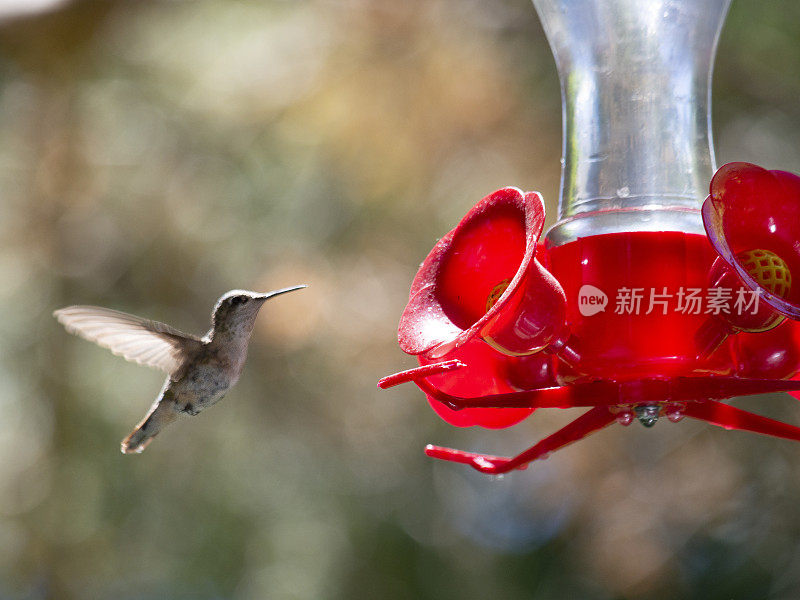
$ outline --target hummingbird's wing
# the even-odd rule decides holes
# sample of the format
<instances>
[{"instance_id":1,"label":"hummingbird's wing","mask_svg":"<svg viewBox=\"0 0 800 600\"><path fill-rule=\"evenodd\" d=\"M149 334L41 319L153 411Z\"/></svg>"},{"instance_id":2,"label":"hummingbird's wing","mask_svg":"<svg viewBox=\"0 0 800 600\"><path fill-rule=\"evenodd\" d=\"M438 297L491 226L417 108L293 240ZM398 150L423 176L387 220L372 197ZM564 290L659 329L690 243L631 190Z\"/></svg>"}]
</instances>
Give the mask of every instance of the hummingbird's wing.
<instances>
[{"instance_id":1,"label":"hummingbird's wing","mask_svg":"<svg viewBox=\"0 0 800 600\"><path fill-rule=\"evenodd\" d=\"M95 306L71 306L57 310L53 314L67 331L91 341L130 361L160 369L171 375L179 371L188 358L202 347L202 343L198 338L184 333L166 324L142 318L122 312Z\"/></svg>"}]
</instances>

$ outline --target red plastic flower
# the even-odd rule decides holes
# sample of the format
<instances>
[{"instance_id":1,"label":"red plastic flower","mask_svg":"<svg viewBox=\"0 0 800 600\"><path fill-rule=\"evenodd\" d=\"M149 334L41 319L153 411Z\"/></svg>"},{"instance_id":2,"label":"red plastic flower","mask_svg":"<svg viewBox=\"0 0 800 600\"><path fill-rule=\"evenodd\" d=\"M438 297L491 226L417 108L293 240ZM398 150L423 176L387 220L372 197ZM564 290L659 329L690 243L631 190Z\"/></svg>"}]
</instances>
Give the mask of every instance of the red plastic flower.
<instances>
[{"instance_id":1,"label":"red plastic flower","mask_svg":"<svg viewBox=\"0 0 800 600\"><path fill-rule=\"evenodd\" d=\"M526 386L540 387L553 384L546 354L525 358L543 349L563 331L566 300L559 284L536 259L537 243L542 232L545 216L543 200L539 194L509 187L498 190L481 200L452 231L439 240L422 264L412 284L409 301L400 320L399 343L404 352L417 356L421 365L457 358L470 367L428 378L427 384L440 391L457 396L475 397L517 391L523 378ZM430 404L443 419L456 426L478 425L490 428L501 428L515 424L529 415L533 408L514 408L503 410L488 408L467 408L456 412L429 395Z\"/></svg>"},{"instance_id":2,"label":"red plastic flower","mask_svg":"<svg viewBox=\"0 0 800 600\"><path fill-rule=\"evenodd\" d=\"M711 180L710 193L703 206L703 219L709 239L719 254L735 271L738 276L749 289L759 291L761 299L781 314L795 319L800 318L800 177L788 172L776 170L771 171L750 163L734 162L720 168ZM798 279L792 283L792 273L798 274Z\"/></svg>"}]
</instances>

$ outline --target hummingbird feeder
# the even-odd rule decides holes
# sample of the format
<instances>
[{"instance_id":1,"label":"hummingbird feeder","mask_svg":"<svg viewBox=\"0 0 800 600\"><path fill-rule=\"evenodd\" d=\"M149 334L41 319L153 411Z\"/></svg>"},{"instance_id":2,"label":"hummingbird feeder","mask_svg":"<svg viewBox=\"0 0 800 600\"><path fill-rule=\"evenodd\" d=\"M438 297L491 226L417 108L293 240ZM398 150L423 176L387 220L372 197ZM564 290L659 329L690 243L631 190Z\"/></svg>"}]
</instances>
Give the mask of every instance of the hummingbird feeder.
<instances>
[{"instance_id":1,"label":"hummingbird feeder","mask_svg":"<svg viewBox=\"0 0 800 600\"><path fill-rule=\"evenodd\" d=\"M614 423L653 426L662 416L675 423L688 416L728 429L738 429L800 441L800 428L730 406L722 401L733 397L800 389L800 280L800 220L800 177L746 163L729 163L714 173L709 106L713 57L730 0L533 0L559 68L563 107L563 154L559 221L541 238L546 217L541 195L505 187L482 199L431 251L415 276L399 327L400 349L417 357L420 366L380 380L381 389L412 381L420 387L439 416L455 426L509 427L542 408L587 408L583 415L512 459L428 445L426 454L494 474L512 471Z\"/></svg>"}]
</instances>

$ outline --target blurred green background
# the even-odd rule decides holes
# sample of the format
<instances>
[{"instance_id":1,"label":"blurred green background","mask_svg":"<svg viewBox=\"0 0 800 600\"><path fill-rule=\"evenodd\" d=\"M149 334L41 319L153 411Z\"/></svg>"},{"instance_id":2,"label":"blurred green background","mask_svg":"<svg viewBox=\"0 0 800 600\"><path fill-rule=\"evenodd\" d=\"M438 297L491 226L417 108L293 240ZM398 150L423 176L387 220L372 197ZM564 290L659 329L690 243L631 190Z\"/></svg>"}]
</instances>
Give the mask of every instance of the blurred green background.
<instances>
[{"instance_id":1,"label":"blurred green background","mask_svg":"<svg viewBox=\"0 0 800 600\"><path fill-rule=\"evenodd\" d=\"M542 191L554 222L560 159L560 98L555 67L533 8L527 0L96 1L6 0L0 2L0 299L0 563L0 599L324 599L586 598L797 599L800 595L800 445L691 423L609 429L525 471L498 480L424 457L427 442L499 453L515 453L575 416L547 410L504 432L458 430L439 421L413 385L379 393L377 378L415 363L396 346L396 325L417 266L437 240L483 195L507 184ZM117 448L157 394L163 377L65 333L49 313L74 302L114 307L203 333L215 298L232 287L266 290L305 282L308 290L276 299L261 313L242 380L219 406L170 427L142 456L122 456ZM718 51L713 103L718 164L737 159L800 172L800 2L735 0ZM764 400L756 410L797 423L799 407L788 397Z\"/></svg>"}]
</instances>

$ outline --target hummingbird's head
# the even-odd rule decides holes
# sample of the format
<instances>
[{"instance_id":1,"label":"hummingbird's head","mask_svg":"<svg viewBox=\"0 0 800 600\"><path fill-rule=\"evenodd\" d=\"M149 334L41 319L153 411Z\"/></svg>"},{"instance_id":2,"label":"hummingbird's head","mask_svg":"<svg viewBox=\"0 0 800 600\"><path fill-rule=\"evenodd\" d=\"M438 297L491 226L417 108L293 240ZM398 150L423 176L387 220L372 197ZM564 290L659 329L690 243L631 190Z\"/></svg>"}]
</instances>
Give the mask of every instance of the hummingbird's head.
<instances>
[{"instance_id":1,"label":"hummingbird's head","mask_svg":"<svg viewBox=\"0 0 800 600\"><path fill-rule=\"evenodd\" d=\"M213 327L216 333L248 334L252 331L258 312L266 301L276 296L289 292L305 288L305 284L264 293L242 290L232 290L224 294L218 301L214 308L213 317Z\"/></svg>"}]
</instances>

